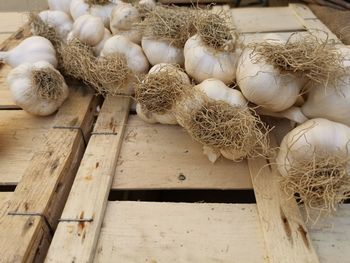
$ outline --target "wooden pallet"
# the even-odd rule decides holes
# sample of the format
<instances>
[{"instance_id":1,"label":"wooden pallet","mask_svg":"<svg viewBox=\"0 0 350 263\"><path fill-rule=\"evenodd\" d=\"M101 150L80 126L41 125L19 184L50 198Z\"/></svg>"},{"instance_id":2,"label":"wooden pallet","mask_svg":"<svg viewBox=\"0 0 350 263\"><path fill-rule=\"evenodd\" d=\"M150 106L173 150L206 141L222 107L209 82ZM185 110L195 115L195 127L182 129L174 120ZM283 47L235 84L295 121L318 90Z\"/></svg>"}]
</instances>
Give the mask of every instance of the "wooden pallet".
<instances>
[{"instance_id":1,"label":"wooden pallet","mask_svg":"<svg viewBox=\"0 0 350 263\"><path fill-rule=\"evenodd\" d=\"M17 163L16 157L21 158L24 165L9 169L18 179L6 175L3 185L18 185L14 193L0 193L0 245L2 253L0 262L30 262L34 260L50 262L257 262L346 262L350 257L349 246L350 230L349 226L350 206L344 205L336 218L320 223L315 230L306 226L295 201L287 198L279 188L277 171L265 165L270 161L262 158L237 163L222 159L212 165L203 154L200 146L195 142L179 127L173 126L145 124L130 112L130 98L109 98L104 101L91 134L89 130L98 99L90 94L84 95L78 93L73 95L55 116L43 119L31 118L8 100L0 101L0 112L20 112L27 120L5 134L9 139L14 132L23 134L23 143L12 141L9 163ZM326 31L335 41L339 41L313 14L308 8L302 5L292 5L284 8L253 8L232 10L233 20L239 31L243 33L246 42L258 39L271 32L286 38L293 32L314 29ZM163 202L129 201L154 193L165 195L177 191L184 195L191 190L201 191L205 190L233 194L254 191L256 202L244 203ZM31 157L20 155L18 151L27 151ZM6 115L9 120L22 117ZM116 202L112 195L122 195ZM215 7L213 11L220 11L222 7ZM83 137L87 143L86 150L83 144ZM0 77L5 72L2 67ZM137 192L136 198L130 198ZM84 156L78 165L83 152Z\"/></svg>"},{"instance_id":2,"label":"wooden pallet","mask_svg":"<svg viewBox=\"0 0 350 263\"><path fill-rule=\"evenodd\" d=\"M0 175L0 189L10 191L0 193L0 245L1 251L0 262L31 262L35 260L41 261L45 255L57 224L85 149L95 117L95 108L101 100L83 86L70 86L71 95L58 112L52 116L44 117L36 117L28 114L14 104L6 84L6 77L11 67L0 64L0 165L3 171ZM17 45L21 40L30 35L29 27L25 26L0 45L1 50L7 50Z\"/></svg>"}]
</instances>

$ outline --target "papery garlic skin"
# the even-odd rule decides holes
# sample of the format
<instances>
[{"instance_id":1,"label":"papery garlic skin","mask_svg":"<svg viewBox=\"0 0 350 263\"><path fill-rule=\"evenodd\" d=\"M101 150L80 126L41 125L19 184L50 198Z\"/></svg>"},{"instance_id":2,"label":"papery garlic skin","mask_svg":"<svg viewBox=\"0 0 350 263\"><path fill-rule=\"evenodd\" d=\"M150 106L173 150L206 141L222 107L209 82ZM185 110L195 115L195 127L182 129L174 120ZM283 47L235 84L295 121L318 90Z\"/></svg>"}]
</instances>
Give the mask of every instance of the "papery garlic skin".
<instances>
[{"instance_id":1,"label":"papery garlic skin","mask_svg":"<svg viewBox=\"0 0 350 263\"><path fill-rule=\"evenodd\" d=\"M0 62L4 62L12 67L16 67L23 63L34 63L40 61L46 61L55 67L57 66L58 62L56 57L56 53L55 49L49 40L43 37L37 36L32 36L24 40L14 48L9 51L0 51Z\"/></svg>"},{"instance_id":2,"label":"papery garlic skin","mask_svg":"<svg viewBox=\"0 0 350 263\"><path fill-rule=\"evenodd\" d=\"M155 65L161 63L178 64L181 66L185 65L184 64L184 58L183 49L172 46L169 42L165 41L152 39L147 37L143 37L141 43L143 49L151 65Z\"/></svg>"},{"instance_id":3,"label":"papery garlic skin","mask_svg":"<svg viewBox=\"0 0 350 263\"><path fill-rule=\"evenodd\" d=\"M57 10L46 10L44 11L43 11L38 14L40 18L41 18L43 22L54 28L59 37L62 41L65 41L69 32L72 30L73 26L73 22L70 17L70 16L65 13L65 12Z\"/></svg>"},{"instance_id":4,"label":"papery garlic skin","mask_svg":"<svg viewBox=\"0 0 350 263\"><path fill-rule=\"evenodd\" d=\"M70 6L70 13L73 19L74 20L78 19L81 16L87 14L89 14L89 5L83 0L72 0Z\"/></svg>"},{"instance_id":5,"label":"papery garlic skin","mask_svg":"<svg viewBox=\"0 0 350 263\"><path fill-rule=\"evenodd\" d=\"M73 36L77 38L84 43L92 47L96 45L103 39L105 31L104 24L103 24L101 19L97 17L95 17L91 15L82 15L74 22L73 27Z\"/></svg>"},{"instance_id":6,"label":"papery garlic skin","mask_svg":"<svg viewBox=\"0 0 350 263\"><path fill-rule=\"evenodd\" d=\"M254 61L252 54L253 50L247 47L243 52L238 62L236 76L237 82L244 96L250 101L272 112L277 112L285 110L292 106L296 102L301 90L306 83L306 79L291 73L281 73L280 70L272 65L265 63L263 60L259 61Z\"/></svg>"},{"instance_id":7,"label":"papery garlic skin","mask_svg":"<svg viewBox=\"0 0 350 263\"><path fill-rule=\"evenodd\" d=\"M117 35L110 38L106 41L104 46L101 52L101 56L107 56L110 54L117 53L125 55L129 68L135 73L141 74L147 72L149 68L149 63L140 46L132 42L127 38L123 36Z\"/></svg>"},{"instance_id":8,"label":"papery garlic skin","mask_svg":"<svg viewBox=\"0 0 350 263\"><path fill-rule=\"evenodd\" d=\"M95 46L93 47L93 51L95 56L100 56L100 55L105 44L107 40L111 38L112 36L112 35L108 29L106 27L105 29L103 39Z\"/></svg>"},{"instance_id":9,"label":"papery garlic skin","mask_svg":"<svg viewBox=\"0 0 350 263\"><path fill-rule=\"evenodd\" d=\"M48 0L49 9L52 10L57 10L65 12L68 15L70 15L70 8L71 0Z\"/></svg>"},{"instance_id":10,"label":"papery garlic skin","mask_svg":"<svg viewBox=\"0 0 350 263\"><path fill-rule=\"evenodd\" d=\"M151 112L147 112L147 111L142 109L141 105L138 102L136 106L136 111L139 117L144 121L151 124L158 123L171 125L175 125L179 123L172 112L168 112L161 114ZM190 85L190 80L187 74L179 69L175 66L171 64L164 63L160 63L155 65L150 69L148 74L156 74L156 73L168 70L169 72L174 71L181 77L181 82L185 85Z\"/></svg>"},{"instance_id":11,"label":"papery garlic skin","mask_svg":"<svg viewBox=\"0 0 350 263\"><path fill-rule=\"evenodd\" d=\"M343 154L346 159L350 151L350 127L343 124L319 118L309 120L298 126L288 133L283 139L281 143L279 152L276 159L277 167L282 176L287 176L289 171L298 157L299 162L300 160L312 162L315 157L315 154L320 153L324 154L327 153L330 157L335 156L339 156L339 154ZM350 170L350 162L349 164L349 172Z\"/></svg>"},{"instance_id":12,"label":"papery garlic skin","mask_svg":"<svg viewBox=\"0 0 350 263\"><path fill-rule=\"evenodd\" d=\"M139 2L139 6L147 10L148 11L149 11L153 10L156 6L156 1L154 0L140 0Z\"/></svg>"},{"instance_id":13,"label":"papery garlic skin","mask_svg":"<svg viewBox=\"0 0 350 263\"><path fill-rule=\"evenodd\" d=\"M311 87L307 97L306 101L301 108L302 112L309 118L325 118L334 121L342 123L350 126L350 47L343 47L339 50L346 56L344 60L343 65L348 71L348 75L343 78L337 82L337 86L328 86L327 88L317 87Z\"/></svg>"},{"instance_id":14,"label":"papery garlic skin","mask_svg":"<svg viewBox=\"0 0 350 263\"><path fill-rule=\"evenodd\" d=\"M49 63L45 61L41 61L34 63L24 63L13 69L12 69L8 75L7 80L8 85L15 103L27 112L34 115L45 116L49 115L55 112L62 104L68 96L69 90L63 78L57 70ZM32 74L34 70L40 70L43 69L48 69L52 71L60 77L60 83L57 88L61 90L61 95L56 99L50 99L40 98L36 92L37 87L33 80Z\"/></svg>"},{"instance_id":15,"label":"papery garlic skin","mask_svg":"<svg viewBox=\"0 0 350 263\"><path fill-rule=\"evenodd\" d=\"M186 42L184 47L185 67L186 71L190 76L194 78L197 83L201 82L209 78L215 78L222 81L226 84L230 84L235 80L236 74L236 68L238 59L240 54L239 49L234 52L218 51L213 49L206 46L202 41L199 35L195 35L190 38Z\"/></svg>"}]
</instances>

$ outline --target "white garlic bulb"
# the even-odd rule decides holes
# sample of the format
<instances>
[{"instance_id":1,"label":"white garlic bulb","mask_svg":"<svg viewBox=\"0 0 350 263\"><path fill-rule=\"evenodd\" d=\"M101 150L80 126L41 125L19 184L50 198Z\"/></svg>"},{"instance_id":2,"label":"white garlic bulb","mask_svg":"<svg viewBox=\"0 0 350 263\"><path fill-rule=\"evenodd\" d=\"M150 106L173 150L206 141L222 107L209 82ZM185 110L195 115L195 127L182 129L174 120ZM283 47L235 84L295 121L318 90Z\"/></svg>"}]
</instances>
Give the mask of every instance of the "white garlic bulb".
<instances>
[{"instance_id":1,"label":"white garlic bulb","mask_svg":"<svg viewBox=\"0 0 350 263\"><path fill-rule=\"evenodd\" d=\"M285 110L292 106L296 102L301 90L306 83L306 79L299 75L290 73L286 74L281 73L278 68L270 64L266 63L262 60L256 61L252 58L252 49L246 48L243 52L239 60L236 74L237 82L244 96L250 101L272 112L277 112Z\"/></svg>"},{"instance_id":2,"label":"white garlic bulb","mask_svg":"<svg viewBox=\"0 0 350 263\"><path fill-rule=\"evenodd\" d=\"M4 62L12 67L16 67L23 63L32 63L40 61L47 61L55 67L57 66L56 52L53 46L50 41L43 37L37 36L32 36L24 40L18 45L10 51L0 51L0 62Z\"/></svg>"},{"instance_id":3,"label":"white garlic bulb","mask_svg":"<svg viewBox=\"0 0 350 263\"><path fill-rule=\"evenodd\" d=\"M190 38L186 42L184 47L185 67L186 71L190 76L194 78L197 83L201 82L209 78L215 78L222 81L226 84L230 84L235 80L236 74L236 68L238 59L240 54L239 49L233 52L223 51L213 50L215 49L206 46L202 41L199 35L195 35Z\"/></svg>"},{"instance_id":4,"label":"white garlic bulb","mask_svg":"<svg viewBox=\"0 0 350 263\"><path fill-rule=\"evenodd\" d=\"M84 43L85 43L90 46L94 46L96 45L103 39L105 31L104 24L103 24L101 19L97 17L95 17L91 15L82 15L74 22L73 27L73 36L77 38Z\"/></svg>"},{"instance_id":5,"label":"white garlic bulb","mask_svg":"<svg viewBox=\"0 0 350 263\"><path fill-rule=\"evenodd\" d=\"M149 63L140 46L132 42L124 36L116 35L107 40L101 52L101 56L107 56L110 54L117 53L125 55L128 65L131 70L136 73L146 73L149 68Z\"/></svg>"},{"instance_id":6,"label":"white garlic bulb","mask_svg":"<svg viewBox=\"0 0 350 263\"><path fill-rule=\"evenodd\" d=\"M156 123L166 124L173 125L178 124L178 123L176 118L172 112L166 112L162 114L157 113L153 112L149 112L146 110L142 109L140 103L137 103L136 107L136 111L139 117L146 122L151 124ZM180 77L180 81L185 85L190 85L190 80L187 74L172 64L162 63L154 65L154 66L150 69L148 74L156 74L159 72L167 72L170 74L175 74Z\"/></svg>"},{"instance_id":7,"label":"white garlic bulb","mask_svg":"<svg viewBox=\"0 0 350 263\"><path fill-rule=\"evenodd\" d=\"M115 35L122 35L127 37L133 42L139 44L141 41L141 32L136 28L135 24L141 22L141 18L138 9L131 5L127 3L123 3L118 5L114 7L111 15L110 26L111 31Z\"/></svg>"},{"instance_id":8,"label":"white garlic bulb","mask_svg":"<svg viewBox=\"0 0 350 263\"><path fill-rule=\"evenodd\" d=\"M33 63L24 63L11 70L7 78L7 82L15 103L29 113L36 115L45 116L54 113L62 104L68 96L69 90L62 75L49 63L45 61L41 61Z\"/></svg>"},{"instance_id":9,"label":"white garlic bulb","mask_svg":"<svg viewBox=\"0 0 350 263\"><path fill-rule=\"evenodd\" d=\"M47 10L43 11L38 14L40 18L41 18L43 22L54 28L57 33L59 37L62 41L65 41L69 32L72 30L73 26L73 22L70 17L70 16L65 13L65 12L57 10Z\"/></svg>"},{"instance_id":10,"label":"white garlic bulb","mask_svg":"<svg viewBox=\"0 0 350 263\"><path fill-rule=\"evenodd\" d=\"M344 55L343 67L347 70L348 74L341 79L339 79L336 85L330 85L326 88L318 87L311 87L311 88L308 94L306 102L302 105L301 110L307 117L312 118L325 118L334 121L342 123L350 126L350 47L342 47L339 49Z\"/></svg>"},{"instance_id":11,"label":"white garlic bulb","mask_svg":"<svg viewBox=\"0 0 350 263\"><path fill-rule=\"evenodd\" d=\"M48 0L49 9L52 10L57 10L65 12L68 15L70 15L70 8L71 0Z\"/></svg>"},{"instance_id":12,"label":"white garlic bulb","mask_svg":"<svg viewBox=\"0 0 350 263\"><path fill-rule=\"evenodd\" d=\"M175 47L168 42L167 41L151 39L152 38L143 37L141 43L143 49L151 65L155 65L161 63L178 64L181 66L185 65L184 64L184 59L183 50L184 49Z\"/></svg>"},{"instance_id":13,"label":"white garlic bulb","mask_svg":"<svg viewBox=\"0 0 350 263\"><path fill-rule=\"evenodd\" d=\"M119 4L123 2L119 1L116 1L108 3L101 5L91 5L91 6L83 0L72 0L71 4L70 5L70 13L74 20L78 19L80 16L88 14L101 18L106 28L109 28L111 14L114 7Z\"/></svg>"}]
</instances>

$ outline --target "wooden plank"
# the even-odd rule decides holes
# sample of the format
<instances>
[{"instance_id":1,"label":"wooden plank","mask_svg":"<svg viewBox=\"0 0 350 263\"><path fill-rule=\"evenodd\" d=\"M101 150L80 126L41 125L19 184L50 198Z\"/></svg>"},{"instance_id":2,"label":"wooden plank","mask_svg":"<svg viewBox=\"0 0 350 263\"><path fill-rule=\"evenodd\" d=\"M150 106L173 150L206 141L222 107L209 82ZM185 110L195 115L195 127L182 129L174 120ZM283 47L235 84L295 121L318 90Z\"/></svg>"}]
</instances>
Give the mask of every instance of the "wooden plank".
<instances>
[{"instance_id":1,"label":"wooden plank","mask_svg":"<svg viewBox=\"0 0 350 263\"><path fill-rule=\"evenodd\" d=\"M333 32L317 18L307 6L300 4L289 4L289 8L293 11L295 15L304 26L306 28L313 33L317 35L322 38L328 38L333 40L337 43L341 43L341 42Z\"/></svg>"},{"instance_id":2,"label":"wooden plank","mask_svg":"<svg viewBox=\"0 0 350 263\"><path fill-rule=\"evenodd\" d=\"M106 214L101 232L95 259L95 263L122 262L256 262L267 262L267 259L255 204L210 204L135 202L108 202Z\"/></svg>"},{"instance_id":3,"label":"wooden plank","mask_svg":"<svg viewBox=\"0 0 350 263\"><path fill-rule=\"evenodd\" d=\"M94 130L94 132L90 140L75 180L67 202L46 259L46 262L91 262L93 258L103 218L108 196L112 182L118 156L129 112L130 98L120 97L116 97L105 100ZM84 222L76 221L76 219L85 220Z\"/></svg>"},{"instance_id":4,"label":"wooden plank","mask_svg":"<svg viewBox=\"0 0 350 263\"><path fill-rule=\"evenodd\" d=\"M227 159L221 158L213 165L203 153L202 146L196 142L179 126L175 126L156 124L148 124L144 122L135 115L129 117L129 119L119 159L112 188L115 189L252 189L249 171L245 160L241 162L233 162Z\"/></svg>"},{"instance_id":5,"label":"wooden plank","mask_svg":"<svg viewBox=\"0 0 350 263\"><path fill-rule=\"evenodd\" d=\"M280 176L276 169L276 165L270 165L274 161L263 158L256 158L247 162L250 170L256 199L261 225L264 235L269 259L271 263L275 263L283 262L287 263L312 262L319 262L317 255L310 239L309 233L300 214L298 207L295 200L288 197L281 189L279 184ZM271 138L272 146L277 146L273 138Z\"/></svg>"},{"instance_id":6,"label":"wooden plank","mask_svg":"<svg viewBox=\"0 0 350 263\"><path fill-rule=\"evenodd\" d=\"M350 204L345 204L338 208L337 212L332 217L320 219L316 225L311 225L309 229L311 237L316 250L321 262L325 262L340 263L348 262L350 258L350 220L349 222L350 214Z\"/></svg>"},{"instance_id":7,"label":"wooden plank","mask_svg":"<svg viewBox=\"0 0 350 263\"><path fill-rule=\"evenodd\" d=\"M0 33L13 33L15 32L26 23L28 22L28 16L26 13L14 12L0 12Z\"/></svg>"},{"instance_id":8,"label":"wooden plank","mask_svg":"<svg viewBox=\"0 0 350 263\"><path fill-rule=\"evenodd\" d=\"M238 31L242 33L273 32L298 31L304 31L305 29L303 25L290 8L286 7L271 7L267 8L242 8L232 9L232 17L235 25Z\"/></svg>"},{"instance_id":9,"label":"wooden plank","mask_svg":"<svg viewBox=\"0 0 350 263\"><path fill-rule=\"evenodd\" d=\"M0 167L2 167L2 171L0 175L0 185L16 185L21 179L25 170L29 164L35 151L41 149L44 142L47 131L53 125L54 115L46 117L39 117L31 115L21 110L0 110Z\"/></svg>"},{"instance_id":10,"label":"wooden plank","mask_svg":"<svg viewBox=\"0 0 350 263\"><path fill-rule=\"evenodd\" d=\"M21 181L16 188L7 209L7 213L0 219L0 246L3 250L1 259L5 262L31 262L34 258L37 250L41 244L48 244L46 240L51 238L51 229L56 227L58 216L61 212L82 155L84 147L84 143L82 132L78 129L51 128L47 135L44 148L34 154L30 164L27 168ZM59 125L74 122L74 126L79 128L92 126L93 116L90 110L95 108L97 100L95 96L90 93L84 96L81 92L77 92L67 100L61 109L62 112L67 111L73 113L69 115L57 114L55 125Z\"/></svg>"}]
</instances>

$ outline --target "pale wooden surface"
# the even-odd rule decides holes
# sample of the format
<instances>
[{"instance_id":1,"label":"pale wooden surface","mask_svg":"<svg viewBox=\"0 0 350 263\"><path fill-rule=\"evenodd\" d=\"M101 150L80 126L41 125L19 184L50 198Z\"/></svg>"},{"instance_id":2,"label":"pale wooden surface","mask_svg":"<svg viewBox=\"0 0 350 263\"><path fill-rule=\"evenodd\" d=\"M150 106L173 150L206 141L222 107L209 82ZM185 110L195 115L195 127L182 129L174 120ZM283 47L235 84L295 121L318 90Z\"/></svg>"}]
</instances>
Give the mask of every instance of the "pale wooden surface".
<instances>
[{"instance_id":1,"label":"pale wooden surface","mask_svg":"<svg viewBox=\"0 0 350 263\"><path fill-rule=\"evenodd\" d=\"M95 259L95 263L122 262L151 262L155 263L190 262L243 262L247 263L260 262L265 262L266 257L263 239L255 204L226 204L172 203L137 202L109 202L100 236Z\"/></svg>"},{"instance_id":2,"label":"pale wooden surface","mask_svg":"<svg viewBox=\"0 0 350 263\"><path fill-rule=\"evenodd\" d=\"M295 15L291 9L287 7L273 7L269 8L244 8L232 9L231 13L234 24L239 32L245 33L270 32L297 31L301 31L305 29L301 22L297 19Z\"/></svg>"},{"instance_id":3,"label":"pale wooden surface","mask_svg":"<svg viewBox=\"0 0 350 263\"><path fill-rule=\"evenodd\" d=\"M32 158L34 152L40 149L44 143L47 131L53 124L54 115L46 117L37 117L29 114L21 110L0 110L0 166L3 170L0 174L0 185L16 185L21 179L25 170L29 164Z\"/></svg>"},{"instance_id":4,"label":"pale wooden surface","mask_svg":"<svg viewBox=\"0 0 350 263\"><path fill-rule=\"evenodd\" d=\"M36 11L44 9L48 8L47 7L47 0L0 0L0 10L1 12L8 11Z\"/></svg>"},{"instance_id":5,"label":"pale wooden surface","mask_svg":"<svg viewBox=\"0 0 350 263\"><path fill-rule=\"evenodd\" d=\"M59 224L47 255L46 262L89 262L93 259L104 214L116 164L129 112L130 98L117 98L106 99L101 110L101 111L78 172L68 199ZM85 222L67 222L67 219L90 219L93 221Z\"/></svg>"},{"instance_id":6,"label":"pale wooden surface","mask_svg":"<svg viewBox=\"0 0 350 263\"><path fill-rule=\"evenodd\" d=\"M179 126L175 126L156 124L147 124L133 114L129 119L120 155L112 188L115 189L247 189L252 188L246 161L238 162L234 162L221 158L214 164L208 161L208 158L203 154L201 145L190 138L186 132Z\"/></svg>"},{"instance_id":7,"label":"pale wooden surface","mask_svg":"<svg viewBox=\"0 0 350 263\"><path fill-rule=\"evenodd\" d=\"M44 142L45 144L42 150L36 151L20 182L16 188L7 207L7 212L5 215L0 218L0 245L3 249L1 259L5 262L21 261L26 260L30 261L36 256L36 252L42 242L47 245L47 241L52 237L42 216L35 216L11 215L7 213L22 213L20 214L37 213L44 215L52 229L56 226L58 217L62 210L62 207L67 197L83 152L84 145L81 132L77 129L68 129L72 126L83 129L87 129L86 122L91 127L93 119L93 111L95 108L96 97L92 94L85 94L81 92L77 92L67 100L65 104L61 107L61 112L68 112L71 114L63 114L57 113L55 121L55 125L66 128L63 129L55 128L50 129Z\"/></svg>"},{"instance_id":8,"label":"pale wooden surface","mask_svg":"<svg viewBox=\"0 0 350 263\"><path fill-rule=\"evenodd\" d=\"M296 203L295 199L288 197L281 189L279 182L280 178L275 165L269 165L273 160L267 160L263 157L248 161L251 174L256 201L260 219L261 228L263 232L270 263L277 263L281 262L290 263L309 262L315 263L319 262L318 257L315 251L309 235ZM272 146L276 146L276 143L272 142Z\"/></svg>"},{"instance_id":9,"label":"pale wooden surface","mask_svg":"<svg viewBox=\"0 0 350 263\"><path fill-rule=\"evenodd\" d=\"M316 225L310 223L309 229L313 243L321 262L324 263L344 263L350 261L350 204L343 204L337 211L333 216L328 218L320 219Z\"/></svg>"}]
</instances>

